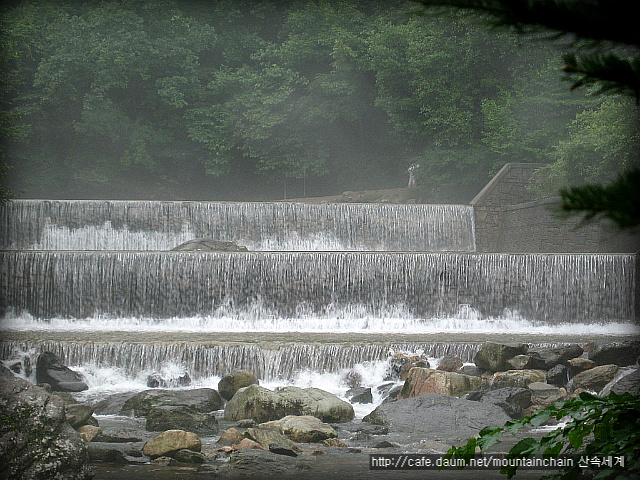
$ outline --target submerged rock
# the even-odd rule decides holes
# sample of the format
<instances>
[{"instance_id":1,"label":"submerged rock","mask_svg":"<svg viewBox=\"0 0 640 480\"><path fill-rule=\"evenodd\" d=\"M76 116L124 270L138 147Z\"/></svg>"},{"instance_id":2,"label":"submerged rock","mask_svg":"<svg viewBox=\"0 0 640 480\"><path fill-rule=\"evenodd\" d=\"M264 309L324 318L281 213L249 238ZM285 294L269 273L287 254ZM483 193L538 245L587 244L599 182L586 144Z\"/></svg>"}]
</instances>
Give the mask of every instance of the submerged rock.
<instances>
[{"instance_id":1,"label":"submerged rock","mask_svg":"<svg viewBox=\"0 0 640 480\"><path fill-rule=\"evenodd\" d=\"M84 480L92 477L88 469L88 457L85 443L67 422L63 402L58 396L49 394L43 389L20 378L0 376L0 457L0 478L8 480L41 479Z\"/></svg>"},{"instance_id":2,"label":"submerged rock","mask_svg":"<svg viewBox=\"0 0 640 480\"><path fill-rule=\"evenodd\" d=\"M173 248L172 251L188 251L235 252L244 252L248 251L246 247L238 245L230 241L222 241L205 238L198 238L183 243Z\"/></svg>"},{"instance_id":3,"label":"submerged rock","mask_svg":"<svg viewBox=\"0 0 640 480\"><path fill-rule=\"evenodd\" d=\"M243 449L233 453L228 461L223 466L216 470L216 474L222 477L241 478L254 478L258 479L279 478L285 476L300 474L300 478L304 478L304 473L309 467L306 463L295 457L275 454L271 452L260 449Z\"/></svg>"}]
</instances>

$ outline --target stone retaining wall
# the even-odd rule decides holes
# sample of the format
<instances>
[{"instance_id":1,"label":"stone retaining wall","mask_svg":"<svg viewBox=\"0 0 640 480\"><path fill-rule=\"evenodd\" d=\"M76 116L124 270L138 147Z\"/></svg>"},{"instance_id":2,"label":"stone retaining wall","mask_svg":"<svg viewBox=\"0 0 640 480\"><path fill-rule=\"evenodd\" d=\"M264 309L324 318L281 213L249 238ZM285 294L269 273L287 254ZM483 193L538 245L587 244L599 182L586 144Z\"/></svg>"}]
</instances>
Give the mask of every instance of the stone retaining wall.
<instances>
[{"instance_id":1,"label":"stone retaining wall","mask_svg":"<svg viewBox=\"0 0 640 480\"><path fill-rule=\"evenodd\" d=\"M505 165L478 195L471 202L474 208L476 235L476 248L478 252L566 253L632 253L640 251L640 235L621 232L605 221L599 221L580 226L580 217L563 218L556 209L560 202L560 198L552 198L541 200L534 200L533 195L527 188L530 177L543 164L530 164L512 163Z\"/></svg>"}]
</instances>

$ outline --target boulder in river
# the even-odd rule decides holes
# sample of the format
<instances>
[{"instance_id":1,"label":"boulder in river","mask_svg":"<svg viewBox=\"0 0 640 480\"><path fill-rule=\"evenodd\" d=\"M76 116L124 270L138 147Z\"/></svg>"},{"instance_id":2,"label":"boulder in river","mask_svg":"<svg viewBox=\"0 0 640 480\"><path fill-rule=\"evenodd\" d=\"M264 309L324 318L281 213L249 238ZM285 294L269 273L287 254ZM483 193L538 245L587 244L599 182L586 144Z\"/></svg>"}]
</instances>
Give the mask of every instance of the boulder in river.
<instances>
[{"instance_id":1,"label":"boulder in river","mask_svg":"<svg viewBox=\"0 0 640 480\"><path fill-rule=\"evenodd\" d=\"M52 352L43 352L38 357L36 364L36 380L38 384L47 384L51 386L52 391L69 392L77 392L87 390L88 387L81 374L72 370L63 364L60 358Z\"/></svg>"},{"instance_id":2,"label":"boulder in river","mask_svg":"<svg viewBox=\"0 0 640 480\"><path fill-rule=\"evenodd\" d=\"M580 388L594 392L598 392L604 388L611 380L613 380L619 369L618 365L601 365L577 374L573 379L573 388L576 389Z\"/></svg>"},{"instance_id":3,"label":"boulder in river","mask_svg":"<svg viewBox=\"0 0 640 480\"><path fill-rule=\"evenodd\" d=\"M306 443L312 443L321 442L329 438L337 437L336 431L328 424L323 422L316 417L308 415L300 416L290 415L278 420L259 425L264 428L276 428L285 436L292 441Z\"/></svg>"},{"instance_id":4,"label":"boulder in river","mask_svg":"<svg viewBox=\"0 0 640 480\"><path fill-rule=\"evenodd\" d=\"M481 397L480 401L494 404L500 407L512 418L520 418L524 410L530 406L532 402L532 395L530 390L526 388L514 387L508 387L484 392Z\"/></svg>"},{"instance_id":5,"label":"boulder in river","mask_svg":"<svg viewBox=\"0 0 640 480\"><path fill-rule=\"evenodd\" d=\"M496 372L491 379L491 383L495 388L514 387L520 387L525 388L530 384L534 382L545 382L546 378L546 371L542 370L527 369L523 370L511 370L499 372Z\"/></svg>"},{"instance_id":6,"label":"boulder in river","mask_svg":"<svg viewBox=\"0 0 640 480\"><path fill-rule=\"evenodd\" d=\"M201 452L202 444L200 438L194 433L181 430L169 430L164 432L145 443L143 450L143 454L149 457L154 458L166 455L170 456L180 450L185 449L191 450L197 452Z\"/></svg>"},{"instance_id":7,"label":"boulder in river","mask_svg":"<svg viewBox=\"0 0 640 480\"><path fill-rule=\"evenodd\" d=\"M482 382L481 377L469 376L456 373L425 368L415 367L411 369L398 398L406 398L435 393L440 394L456 396L460 396L473 390L479 386Z\"/></svg>"},{"instance_id":8,"label":"boulder in river","mask_svg":"<svg viewBox=\"0 0 640 480\"><path fill-rule=\"evenodd\" d=\"M596 346L591 349L588 354L588 358L593 361L599 366L613 364L617 365L621 367L635 365L640 355L640 339L635 341L615 342Z\"/></svg>"},{"instance_id":9,"label":"boulder in river","mask_svg":"<svg viewBox=\"0 0 640 480\"><path fill-rule=\"evenodd\" d=\"M218 391L222 398L229 401L239 389L254 384L259 384L258 378L251 372L247 370L243 370L235 370L225 375L218 383Z\"/></svg>"},{"instance_id":10,"label":"boulder in river","mask_svg":"<svg viewBox=\"0 0 640 480\"><path fill-rule=\"evenodd\" d=\"M336 396L323 390L315 388L308 388L304 389L292 386L288 386L274 392L258 385L251 385L239 390L225 406L225 420L239 420L247 418L251 418L260 423L279 419L289 415L312 415L326 422L344 422L353 419L354 413L352 405L340 399Z\"/></svg>"},{"instance_id":11,"label":"boulder in river","mask_svg":"<svg viewBox=\"0 0 640 480\"><path fill-rule=\"evenodd\" d=\"M88 468L88 457L85 443L77 432L67 423L63 402L58 396L49 394L45 390L17 377L0 376L0 447L0 478L11 480L36 479L83 480L92 478Z\"/></svg>"},{"instance_id":12,"label":"boulder in river","mask_svg":"<svg viewBox=\"0 0 640 480\"><path fill-rule=\"evenodd\" d=\"M509 370L513 367L508 363L508 360L518 355L526 354L528 346L524 344L516 344L512 345L506 344L501 344L493 342L485 342L479 349L474 358L474 363L480 368L494 372Z\"/></svg>"},{"instance_id":13,"label":"boulder in river","mask_svg":"<svg viewBox=\"0 0 640 480\"><path fill-rule=\"evenodd\" d=\"M205 388L181 390L172 390L158 389L146 390L138 393L126 400L121 410L121 414L126 415L147 416L152 407L166 406L182 406L189 407L193 410L199 412L209 412L221 409L223 404L223 400L215 389Z\"/></svg>"},{"instance_id":14,"label":"boulder in river","mask_svg":"<svg viewBox=\"0 0 640 480\"><path fill-rule=\"evenodd\" d=\"M565 364L569 360L573 358L580 357L583 353L583 348L576 344L572 344L554 348L531 348L526 353L532 360L530 368L535 369L540 369L549 370L557 365Z\"/></svg>"},{"instance_id":15,"label":"boulder in river","mask_svg":"<svg viewBox=\"0 0 640 480\"><path fill-rule=\"evenodd\" d=\"M148 412L146 420L146 429L149 431L162 431L175 429L191 431L201 434L213 434L218 432L218 423L213 412L199 412L188 406L164 405L162 406L153 406Z\"/></svg>"},{"instance_id":16,"label":"boulder in river","mask_svg":"<svg viewBox=\"0 0 640 480\"><path fill-rule=\"evenodd\" d=\"M423 440L436 441L450 445L465 442L469 438L478 434L481 429L489 425L502 425L511 418L498 406L490 403L470 401L446 395L434 394L429 394L416 397L408 398L389 403L383 403L363 418L363 422L387 426L392 439L393 435L404 443L417 442Z\"/></svg>"}]
</instances>

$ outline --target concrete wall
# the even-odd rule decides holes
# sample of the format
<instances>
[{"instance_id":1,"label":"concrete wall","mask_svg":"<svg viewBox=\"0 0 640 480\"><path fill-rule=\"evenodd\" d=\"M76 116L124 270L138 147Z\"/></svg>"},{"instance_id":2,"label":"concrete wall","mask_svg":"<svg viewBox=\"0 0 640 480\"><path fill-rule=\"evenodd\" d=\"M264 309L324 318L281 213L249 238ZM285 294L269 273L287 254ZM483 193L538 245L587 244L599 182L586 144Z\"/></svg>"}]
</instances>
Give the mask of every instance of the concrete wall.
<instances>
[{"instance_id":1,"label":"concrete wall","mask_svg":"<svg viewBox=\"0 0 640 480\"><path fill-rule=\"evenodd\" d=\"M476 226L476 251L485 252L567 253L632 253L640 251L640 236L637 232L633 234L623 233L605 221L594 222L580 227L580 217L562 218L555 209L559 204L559 198L535 200L527 188L530 176L543 165L511 163L504 166L500 171L471 202L474 207Z\"/></svg>"}]
</instances>

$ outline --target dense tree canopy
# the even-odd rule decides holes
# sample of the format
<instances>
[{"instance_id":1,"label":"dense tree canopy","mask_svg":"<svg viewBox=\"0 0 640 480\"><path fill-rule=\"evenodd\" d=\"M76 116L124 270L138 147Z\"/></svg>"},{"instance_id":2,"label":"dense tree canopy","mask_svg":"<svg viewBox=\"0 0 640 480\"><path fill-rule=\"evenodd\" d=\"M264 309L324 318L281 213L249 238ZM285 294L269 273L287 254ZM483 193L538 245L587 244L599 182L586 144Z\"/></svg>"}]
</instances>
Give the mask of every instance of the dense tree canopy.
<instances>
[{"instance_id":1,"label":"dense tree canopy","mask_svg":"<svg viewBox=\"0 0 640 480\"><path fill-rule=\"evenodd\" d=\"M606 115L619 115L608 141L624 136L623 146L601 162L608 175L629 159L633 135L626 106L563 91L553 44L541 43L523 48L514 36L489 31L464 14L441 16L408 14L417 6L414 2L367 0L217 0L85 0L71 3L52 0L15 0L2 6L3 108L12 131L4 142L12 187L30 197L88 198L264 199L340 193L345 190L406 186L408 165L419 164L420 196L425 201L467 201L505 162L559 162L578 151L588 159L601 148L596 130L607 122ZM555 185L558 178L544 180Z\"/></svg>"}]
</instances>

